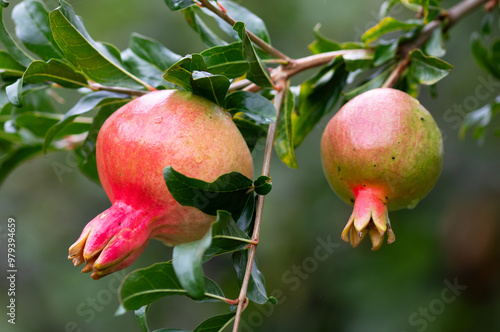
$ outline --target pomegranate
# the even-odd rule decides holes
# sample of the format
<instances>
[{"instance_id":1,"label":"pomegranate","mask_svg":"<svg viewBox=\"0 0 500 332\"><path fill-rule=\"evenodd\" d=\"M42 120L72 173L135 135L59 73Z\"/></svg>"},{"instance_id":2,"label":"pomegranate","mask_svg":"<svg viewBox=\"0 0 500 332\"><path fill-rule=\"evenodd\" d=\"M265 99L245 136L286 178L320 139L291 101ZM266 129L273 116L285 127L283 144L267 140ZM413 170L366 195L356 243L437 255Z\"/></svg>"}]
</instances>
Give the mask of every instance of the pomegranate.
<instances>
[{"instance_id":1,"label":"pomegranate","mask_svg":"<svg viewBox=\"0 0 500 332\"><path fill-rule=\"evenodd\" d=\"M388 210L396 210L404 208L414 208L419 201L429 193L439 177L443 162L443 144L440 131L431 115L418 101L402 91L389 88L379 88L362 93L345 104L329 122L323 134L321 142L321 152L324 171L330 185L336 194L347 203L354 204L354 210L340 237L356 248L368 232L372 243L372 250L377 250L381 247L386 231L388 244L394 242L395 238L388 216Z\"/></svg>"},{"instance_id":2,"label":"pomegranate","mask_svg":"<svg viewBox=\"0 0 500 332\"><path fill-rule=\"evenodd\" d=\"M86 262L82 272L94 271L91 276L95 280L131 265L143 251L152 237L170 246L201 239L215 218L193 207L180 206L170 194L163 177L163 171L166 166L171 166L176 170L188 176L211 182L223 174L236 171L253 178L253 164L250 152L242 136L232 121L230 114L208 100L185 91L164 90L149 93L126 104L109 117L100 130L96 144L97 167L101 183L112 204L110 208L100 214L87 224L78 240L69 249L69 257L76 266Z\"/></svg>"}]
</instances>

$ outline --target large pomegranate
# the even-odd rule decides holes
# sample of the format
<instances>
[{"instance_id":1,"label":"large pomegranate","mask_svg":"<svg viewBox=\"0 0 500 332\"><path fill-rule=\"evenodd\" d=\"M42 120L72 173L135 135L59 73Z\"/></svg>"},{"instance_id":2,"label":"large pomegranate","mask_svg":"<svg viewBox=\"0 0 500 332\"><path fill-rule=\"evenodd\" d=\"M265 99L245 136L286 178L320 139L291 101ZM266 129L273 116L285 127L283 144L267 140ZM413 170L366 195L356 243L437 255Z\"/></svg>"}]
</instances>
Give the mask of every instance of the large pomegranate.
<instances>
[{"instance_id":1,"label":"large pomegranate","mask_svg":"<svg viewBox=\"0 0 500 332\"><path fill-rule=\"evenodd\" d=\"M334 192L347 203L354 204L354 210L342 234L342 239L356 248L368 232L373 245L372 250L378 250L381 246L387 230L389 244L395 240L388 216L388 211L414 207L434 186L441 172L443 161L443 144L440 131L431 115L418 101L402 91L388 88L372 89L347 102L330 121L323 134L321 144L322 161L325 174Z\"/></svg>"},{"instance_id":2,"label":"large pomegranate","mask_svg":"<svg viewBox=\"0 0 500 332\"><path fill-rule=\"evenodd\" d=\"M69 249L69 257L76 266L86 262L82 272L92 272L92 278L98 279L110 273L127 267L133 263L142 252L151 238L157 239L169 246L200 239L204 235L215 218L193 207L184 207L177 203L168 191L163 176L165 166L171 166L176 170L188 176L211 182L222 174L237 171L251 178L253 174L253 164L250 152L243 138L233 122L230 115L212 102L188 92L168 90L149 93L126 104L109 117L102 127L97 138L96 153L98 172L103 187L112 203L111 207L97 216L86 225L80 237Z\"/></svg>"}]
</instances>

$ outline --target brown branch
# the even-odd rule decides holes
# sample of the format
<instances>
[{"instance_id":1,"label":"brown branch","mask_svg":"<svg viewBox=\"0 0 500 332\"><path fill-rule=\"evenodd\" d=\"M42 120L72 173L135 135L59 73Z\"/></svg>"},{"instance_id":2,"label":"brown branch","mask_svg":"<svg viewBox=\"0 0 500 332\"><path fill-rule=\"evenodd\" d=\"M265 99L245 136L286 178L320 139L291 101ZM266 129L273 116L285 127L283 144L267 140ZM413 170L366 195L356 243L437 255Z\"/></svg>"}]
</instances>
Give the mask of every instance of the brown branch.
<instances>
[{"instance_id":1,"label":"brown branch","mask_svg":"<svg viewBox=\"0 0 500 332\"><path fill-rule=\"evenodd\" d=\"M449 29L460 20L475 9L493 0L464 0L446 11L445 14L427 24L422 30L417 38L405 44L400 45L399 52L402 58L395 69L384 83L382 87L391 87L395 84L406 67L410 64L409 55L412 51L421 47L428 41L434 31L442 25L444 31Z\"/></svg>"},{"instance_id":2,"label":"brown branch","mask_svg":"<svg viewBox=\"0 0 500 332\"><path fill-rule=\"evenodd\" d=\"M244 277L238 299L238 304L233 328L233 332L237 332L239 328L242 313L248 302L246 295L256 254L257 244L251 244L249 247L248 258ZM268 130L262 169L262 175L269 176L270 172L270 166L274 141L278 120L276 121L270 125ZM252 239L258 242L259 238L260 230L262 219L265 196L261 195L258 195L256 207L256 214ZM278 119L281 109L285 94L288 89L288 82L284 79L279 81L281 89L278 91L274 101L274 105L277 111L277 119Z\"/></svg>"},{"instance_id":3,"label":"brown branch","mask_svg":"<svg viewBox=\"0 0 500 332\"><path fill-rule=\"evenodd\" d=\"M137 90L120 87L111 87L102 85L94 82L90 82L89 85L90 88L95 91L107 91L120 93L127 94L133 96L141 96L146 94L152 91L156 90L156 89L149 91Z\"/></svg>"},{"instance_id":4,"label":"brown branch","mask_svg":"<svg viewBox=\"0 0 500 332\"><path fill-rule=\"evenodd\" d=\"M251 32L247 30L247 33L252 42L254 43L267 53L273 56L284 60L287 62L291 60L289 57L278 50ZM207 0L197 0L201 5L211 11L233 27L236 22L234 19L229 16L227 12L213 5Z\"/></svg>"}]
</instances>

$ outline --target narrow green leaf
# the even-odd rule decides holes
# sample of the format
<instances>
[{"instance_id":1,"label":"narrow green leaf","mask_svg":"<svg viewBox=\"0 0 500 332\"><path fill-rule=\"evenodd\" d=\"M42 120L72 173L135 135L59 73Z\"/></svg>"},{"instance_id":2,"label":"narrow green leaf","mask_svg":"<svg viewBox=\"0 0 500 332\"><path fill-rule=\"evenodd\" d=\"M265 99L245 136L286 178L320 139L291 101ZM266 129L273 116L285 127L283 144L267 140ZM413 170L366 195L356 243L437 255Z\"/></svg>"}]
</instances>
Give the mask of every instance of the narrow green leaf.
<instances>
[{"instance_id":1,"label":"narrow green leaf","mask_svg":"<svg viewBox=\"0 0 500 332\"><path fill-rule=\"evenodd\" d=\"M278 122L274 144L275 151L282 162L289 167L296 169L298 167L295 155L293 140L292 115L295 108L295 99L293 93L288 89L282 105L280 117Z\"/></svg>"},{"instance_id":2,"label":"narrow green leaf","mask_svg":"<svg viewBox=\"0 0 500 332\"><path fill-rule=\"evenodd\" d=\"M241 250L248 246L250 239L246 233L242 231L232 218L230 213L222 210L218 210L217 219L212 226L212 243L209 248L205 251L203 258L203 262L207 262L213 257Z\"/></svg>"},{"instance_id":3,"label":"narrow green leaf","mask_svg":"<svg viewBox=\"0 0 500 332\"><path fill-rule=\"evenodd\" d=\"M472 53L476 61L480 67L493 75L498 79L500 79L500 63L498 62L492 61L492 57L490 54L490 52L479 35L476 33L472 35L472 40L471 45L472 49Z\"/></svg>"},{"instance_id":4,"label":"narrow green leaf","mask_svg":"<svg viewBox=\"0 0 500 332\"><path fill-rule=\"evenodd\" d=\"M9 101L13 105L17 107L22 107L23 105L22 95L23 89L23 79L19 78L16 82L6 87L6 91L7 97Z\"/></svg>"},{"instance_id":5,"label":"narrow green leaf","mask_svg":"<svg viewBox=\"0 0 500 332\"><path fill-rule=\"evenodd\" d=\"M233 28L238 34L242 41L243 49L243 56L248 62L250 68L247 74L247 79L258 85L262 87L273 87L272 81L268 71L256 53L252 43L246 32L245 24L242 22L236 22Z\"/></svg>"},{"instance_id":6,"label":"narrow green leaf","mask_svg":"<svg viewBox=\"0 0 500 332\"><path fill-rule=\"evenodd\" d=\"M142 332L149 332L149 329L147 325L147 314L149 307L149 305L146 305L136 310L135 311L134 313L137 320L140 328Z\"/></svg>"},{"instance_id":7,"label":"narrow green leaf","mask_svg":"<svg viewBox=\"0 0 500 332\"><path fill-rule=\"evenodd\" d=\"M202 56L198 54L191 54L184 57L170 67L169 69L164 72L163 77L166 81L173 83L179 86L188 91L192 91L191 78L193 71L206 71L207 69L206 65Z\"/></svg>"},{"instance_id":8,"label":"narrow green leaf","mask_svg":"<svg viewBox=\"0 0 500 332\"><path fill-rule=\"evenodd\" d=\"M424 46L424 50L427 55L435 57L441 57L445 55L446 51L443 40L443 32L441 27L435 29L432 34L429 40Z\"/></svg>"},{"instance_id":9,"label":"narrow green leaf","mask_svg":"<svg viewBox=\"0 0 500 332\"><path fill-rule=\"evenodd\" d=\"M252 194L248 198L244 208L242 212L239 216L236 217L236 222L239 228L243 231L248 234L251 234L253 229L254 214L255 210L256 200L256 195Z\"/></svg>"},{"instance_id":10,"label":"narrow green leaf","mask_svg":"<svg viewBox=\"0 0 500 332\"><path fill-rule=\"evenodd\" d=\"M277 117L277 112L273 104L267 99L261 95L245 91L237 91L228 95L225 101L224 109L234 115L238 113L243 113L260 124L269 124L275 122Z\"/></svg>"},{"instance_id":11,"label":"narrow green leaf","mask_svg":"<svg viewBox=\"0 0 500 332\"><path fill-rule=\"evenodd\" d=\"M134 32L131 37L130 44L130 49L141 58L151 64L155 66L162 72L164 71L181 59L181 56L171 51L159 42L151 38L143 36Z\"/></svg>"},{"instance_id":12,"label":"narrow green leaf","mask_svg":"<svg viewBox=\"0 0 500 332\"><path fill-rule=\"evenodd\" d=\"M16 6L12 12L12 18L16 25L16 34L26 47L31 51L42 58L43 60L47 61L53 58L60 59L62 53L54 39L50 27L48 11L43 3L39 1L23 1Z\"/></svg>"},{"instance_id":13,"label":"narrow green leaf","mask_svg":"<svg viewBox=\"0 0 500 332\"><path fill-rule=\"evenodd\" d=\"M374 56L374 66L380 66L393 59L396 57L397 51L399 44L399 43L392 40L393 41L385 42L381 42L375 47Z\"/></svg>"},{"instance_id":14,"label":"narrow green leaf","mask_svg":"<svg viewBox=\"0 0 500 332\"><path fill-rule=\"evenodd\" d=\"M216 46L206 50L201 53L207 66L208 71L213 74L220 74L230 78L237 78L244 75L248 72L249 68L248 62L243 57L242 42L236 42L231 44L222 46Z\"/></svg>"},{"instance_id":15,"label":"narrow green leaf","mask_svg":"<svg viewBox=\"0 0 500 332\"><path fill-rule=\"evenodd\" d=\"M308 46L309 50L314 54L324 53L326 52L337 51L342 49L342 46L338 43L334 41L328 39L321 34L319 30L321 26L322 25L318 24L314 27L313 31L316 38L316 40Z\"/></svg>"},{"instance_id":16,"label":"narrow green leaf","mask_svg":"<svg viewBox=\"0 0 500 332\"><path fill-rule=\"evenodd\" d=\"M180 10L193 5L195 1L191 0L164 0L166 4L169 8L170 10L175 11Z\"/></svg>"},{"instance_id":17,"label":"narrow green leaf","mask_svg":"<svg viewBox=\"0 0 500 332\"><path fill-rule=\"evenodd\" d=\"M78 116L86 113L99 106L123 103L124 98L129 100L130 96L113 92L103 91L98 91L89 94L80 99L65 115L59 122L49 129L45 137L44 149L47 149L51 142L62 129L70 123Z\"/></svg>"},{"instance_id":18,"label":"narrow green leaf","mask_svg":"<svg viewBox=\"0 0 500 332\"><path fill-rule=\"evenodd\" d=\"M27 67L33 59L13 40L10 34L7 30L3 22L3 15L2 11L5 6L0 6L0 42L4 47L6 51L10 54L21 64Z\"/></svg>"},{"instance_id":19,"label":"narrow green leaf","mask_svg":"<svg viewBox=\"0 0 500 332\"><path fill-rule=\"evenodd\" d=\"M309 133L323 117L331 111L338 100L341 92L346 82L348 73L347 73L343 59L338 58L331 64L321 69L315 76L301 84L298 105L292 115L292 123L294 147L298 147Z\"/></svg>"},{"instance_id":20,"label":"narrow green leaf","mask_svg":"<svg viewBox=\"0 0 500 332\"><path fill-rule=\"evenodd\" d=\"M432 85L436 83L443 78L448 75L451 70L452 70L453 66L444 61L434 57L425 56L421 50L418 49L411 52L410 55L411 65L413 69L413 76L418 83L426 85Z\"/></svg>"},{"instance_id":21,"label":"narrow green leaf","mask_svg":"<svg viewBox=\"0 0 500 332\"><path fill-rule=\"evenodd\" d=\"M173 266L177 277L189 296L195 299L201 299L205 292L205 282L202 264L204 252L210 247L212 240L211 236L212 230L210 228L203 238L197 241L181 244L174 247L173 254Z\"/></svg>"},{"instance_id":22,"label":"narrow green leaf","mask_svg":"<svg viewBox=\"0 0 500 332\"><path fill-rule=\"evenodd\" d=\"M249 282L247 291L247 295L248 299L254 302L259 304L263 304L268 301L268 297L265 288L264 278L262 274L257 267L256 261L255 260L252 266L251 276ZM238 251L233 253L232 257L238 280L240 288L245 274L248 257L248 251L246 250L244 251Z\"/></svg>"},{"instance_id":23,"label":"narrow green leaf","mask_svg":"<svg viewBox=\"0 0 500 332\"><path fill-rule=\"evenodd\" d=\"M246 28L247 29L266 42L270 44L270 37L264 21L256 15L246 8L233 1L219 0L219 3L225 7L228 13L228 15L236 21L240 21L245 22ZM235 40L238 40L238 35L226 22L211 11L203 7L203 12L215 19L221 29Z\"/></svg>"},{"instance_id":24,"label":"narrow green leaf","mask_svg":"<svg viewBox=\"0 0 500 332\"><path fill-rule=\"evenodd\" d=\"M16 126L28 129L35 135L42 138L44 137L50 128L61 120L61 116L58 114L33 111L31 112L23 112L15 117L14 119ZM79 122L74 122L65 127L57 136L58 137L83 133L89 130L91 124L90 121L81 121Z\"/></svg>"},{"instance_id":25,"label":"narrow green leaf","mask_svg":"<svg viewBox=\"0 0 500 332\"><path fill-rule=\"evenodd\" d=\"M11 55L6 52L2 50L0 50L0 73L5 73L9 75L22 76L24 72L25 68L25 67L18 63Z\"/></svg>"},{"instance_id":26,"label":"narrow green leaf","mask_svg":"<svg viewBox=\"0 0 500 332\"><path fill-rule=\"evenodd\" d=\"M230 82L228 78L222 75L214 75L210 73L203 71L193 71L191 78L191 84L193 93L199 95L208 99L222 107L224 106L224 100L230 85Z\"/></svg>"},{"instance_id":27,"label":"narrow green leaf","mask_svg":"<svg viewBox=\"0 0 500 332\"><path fill-rule=\"evenodd\" d=\"M34 83L51 82L56 83L64 87L75 89L88 86L86 78L82 75L74 71L70 66L59 60L55 59L52 59L47 62L36 60L32 62L26 70L23 76L24 83Z\"/></svg>"},{"instance_id":28,"label":"narrow green leaf","mask_svg":"<svg viewBox=\"0 0 500 332\"><path fill-rule=\"evenodd\" d=\"M267 136L267 130L265 126L257 123L252 119L246 115L242 113L238 113L233 116L233 121L239 130L243 137L247 145L252 152L259 141Z\"/></svg>"},{"instance_id":29,"label":"narrow green leaf","mask_svg":"<svg viewBox=\"0 0 500 332\"><path fill-rule=\"evenodd\" d=\"M473 136L481 145L484 141L487 131L487 126L491 123L492 117L499 113L500 113L500 103L496 102L495 103L486 105L478 109L467 114L463 121L462 125L459 131L459 138L465 138L466 132L470 129L474 127Z\"/></svg>"},{"instance_id":30,"label":"narrow green leaf","mask_svg":"<svg viewBox=\"0 0 500 332\"><path fill-rule=\"evenodd\" d=\"M235 316L236 312L231 312L224 314L215 316L208 319L203 322L195 328L193 332L219 332L224 330L224 328L228 326L233 320Z\"/></svg>"},{"instance_id":31,"label":"narrow green leaf","mask_svg":"<svg viewBox=\"0 0 500 332\"><path fill-rule=\"evenodd\" d=\"M195 6L191 6L183 9L184 16L187 22L195 32L199 34L201 39L203 43L210 47L218 46L227 44L224 40L219 37L216 33L212 31L197 13L201 13L201 10Z\"/></svg>"},{"instance_id":32,"label":"narrow green leaf","mask_svg":"<svg viewBox=\"0 0 500 332\"><path fill-rule=\"evenodd\" d=\"M149 85L125 70L121 67L114 51L110 50L110 48L94 41L88 34L78 16L76 16L71 6L67 3L61 0L61 6L50 12L49 17L54 39L64 54L66 59L93 81L104 85L125 87L135 89L152 89Z\"/></svg>"},{"instance_id":33,"label":"narrow green leaf","mask_svg":"<svg viewBox=\"0 0 500 332\"><path fill-rule=\"evenodd\" d=\"M122 61L126 69L133 74L146 82L150 85L157 88L164 86L173 88L175 85L165 81L162 76L163 76L163 71L159 69L154 65L146 61L141 58L130 49L125 49L121 54Z\"/></svg>"},{"instance_id":34,"label":"narrow green leaf","mask_svg":"<svg viewBox=\"0 0 500 332\"><path fill-rule=\"evenodd\" d=\"M251 193L253 189L253 181L240 173L233 172L222 175L211 183L188 177L174 170L171 166L167 166L164 170L164 177L169 191L177 202L184 206L192 206L197 208L210 215L216 215L218 210L226 210L235 215L239 215L246 204L247 198Z\"/></svg>"},{"instance_id":35,"label":"narrow green leaf","mask_svg":"<svg viewBox=\"0 0 500 332\"><path fill-rule=\"evenodd\" d=\"M123 306L128 310L136 310L157 300L165 296L178 295L187 295L187 292L182 287L176 275L171 261L163 263L156 263L146 268L138 269L128 274L124 279L121 284L118 292ZM205 277L206 290L205 299L220 300L224 295L218 286L211 280Z\"/></svg>"},{"instance_id":36,"label":"narrow green leaf","mask_svg":"<svg viewBox=\"0 0 500 332\"><path fill-rule=\"evenodd\" d=\"M401 22L391 17L384 17L378 24L373 27L369 29L362 35L361 40L363 42L366 44L370 44L382 36L390 32L399 31L408 31L419 26L422 26L420 22L411 21L405 22Z\"/></svg>"},{"instance_id":37,"label":"narrow green leaf","mask_svg":"<svg viewBox=\"0 0 500 332\"><path fill-rule=\"evenodd\" d=\"M381 73L377 73L374 78L373 78L353 89L347 92L343 93L344 98L348 101L360 94L369 90L381 87L387 79L396 66L393 65L388 67L383 71Z\"/></svg>"}]
</instances>

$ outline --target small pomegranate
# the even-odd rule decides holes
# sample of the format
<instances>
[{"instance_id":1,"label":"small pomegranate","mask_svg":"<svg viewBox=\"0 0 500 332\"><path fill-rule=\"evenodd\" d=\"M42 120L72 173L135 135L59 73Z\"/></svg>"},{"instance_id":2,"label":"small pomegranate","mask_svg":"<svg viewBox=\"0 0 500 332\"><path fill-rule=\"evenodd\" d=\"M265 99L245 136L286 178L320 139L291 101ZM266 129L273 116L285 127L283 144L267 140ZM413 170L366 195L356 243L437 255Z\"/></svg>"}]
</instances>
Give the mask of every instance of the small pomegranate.
<instances>
[{"instance_id":1,"label":"small pomegranate","mask_svg":"<svg viewBox=\"0 0 500 332\"><path fill-rule=\"evenodd\" d=\"M94 271L90 277L97 279L131 265L143 251L152 237L170 246L201 239L215 218L193 207L180 206L170 194L163 178L163 171L166 166L171 166L176 170L188 176L211 182L223 174L236 171L251 178L253 174L253 163L250 152L242 136L232 121L230 114L208 100L185 91L164 90L149 93L126 104L109 117L100 130L96 144L97 167L101 183L112 204L110 208L100 214L87 224L80 237L69 249L69 257L76 266L86 262L82 272Z\"/></svg>"},{"instance_id":2,"label":"small pomegranate","mask_svg":"<svg viewBox=\"0 0 500 332\"><path fill-rule=\"evenodd\" d=\"M388 234L388 243L394 242L395 238L388 216L388 210L396 210L404 208L414 208L419 201L429 193L439 177L443 162L443 144L440 131L431 115L418 101L402 91L388 88L380 88L365 92L346 103L329 122L322 136L321 149L323 168L328 181L336 194L347 203L354 204L354 210L342 234L342 239L356 248L368 232L372 243L372 251L381 248L386 230Z\"/></svg>"}]
</instances>

